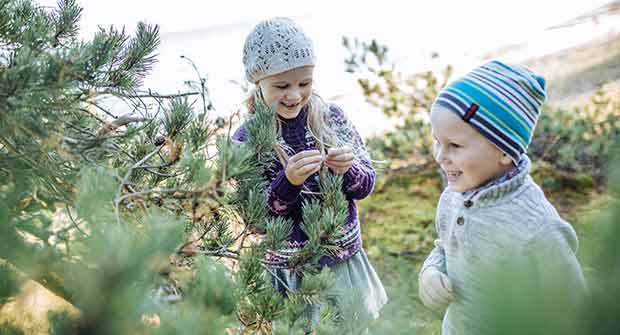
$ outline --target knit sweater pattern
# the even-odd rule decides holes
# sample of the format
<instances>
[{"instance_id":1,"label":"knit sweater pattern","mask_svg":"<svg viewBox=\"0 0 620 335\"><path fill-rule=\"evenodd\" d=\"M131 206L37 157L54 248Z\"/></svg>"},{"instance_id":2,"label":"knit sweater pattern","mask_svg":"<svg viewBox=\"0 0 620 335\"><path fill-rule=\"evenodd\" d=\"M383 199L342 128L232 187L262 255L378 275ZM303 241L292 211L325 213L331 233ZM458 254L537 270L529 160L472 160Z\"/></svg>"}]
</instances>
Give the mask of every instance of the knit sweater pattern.
<instances>
[{"instance_id":1,"label":"knit sweater pattern","mask_svg":"<svg viewBox=\"0 0 620 335\"><path fill-rule=\"evenodd\" d=\"M564 279L576 288L576 297L585 291L585 282L581 268L576 257L578 242L574 229L562 219L529 174L531 166L529 158L523 155L517 174L474 192L461 193L452 191L449 187L442 193L438 204L435 223L438 236L433 249L421 268L420 275L430 267L434 267L447 275L452 283L456 300L448 306L442 324L442 335L469 334L491 334L492 330L486 329L488 324L476 306L488 292L481 278L485 270L497 265L508 251L516 251L511 255L520 255L534 259L529 269L536 278L540 278L542 287L557 284L551 275L556 269L568 274ZM506 283L506 289L510 289L510 283Z\"/></svg>"},{"instance_id":2,"label":"knit sweater pattern","mask_svg":"<svg viewBox=\"0 0 620 335\"><path fill-rule=\"evenodd\" d=\"M333 128L338 136L353 144L356 150L356 158L352 166L343 176L343 192L348 203L348 214L344 223L343 236L334 243L339 247L337 254L321 257L320 265L332 265L345 261L361 250L362 246L361 231L356 201L365 198L373 191L376 174L359 134L338 106L329 104L327 118L329 126ZM278 250L268 250L265 261L270 266L276 268L291 268L290 259L308 243L308 238L301 228L302 222L302 206L304 202L317 197L319 190L319 172L309 176L302 185L294 185L287 179L283 165L275 158L265 172L268 185L266 191L269 214L273 216L281 216L292 220L293 224L292 231L287 240L285 248ZM289 157L304 150L316 150L316 141L307 128L307 110L305 106L296 117L292 119L280 118L282 138L291 151ZM244 122L233 134L232 139L242 142L246 140L247 134Z\"/></svg>"}]
</instances>

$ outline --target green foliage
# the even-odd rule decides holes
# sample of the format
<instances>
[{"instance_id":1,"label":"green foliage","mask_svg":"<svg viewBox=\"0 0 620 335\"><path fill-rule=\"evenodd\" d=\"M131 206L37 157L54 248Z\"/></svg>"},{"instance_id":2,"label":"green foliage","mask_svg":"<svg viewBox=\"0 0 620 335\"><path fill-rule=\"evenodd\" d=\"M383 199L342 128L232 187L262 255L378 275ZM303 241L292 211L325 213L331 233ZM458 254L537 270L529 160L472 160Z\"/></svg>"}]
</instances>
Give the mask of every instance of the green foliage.
<instances>
[{"instance_id":1,"label":"green foliage","mask_svg":"<svg viewBox=\"0 0 620 335\"><path fill-rule=\"evenodd\" d=\"M195 280L191 281L186 289L188 293L188 301L193 302L198 305L206 306L213 305L217 307L223 315L228 315L232 313L235 307L236 302L232 294L234 287L230 279L231 272L221 264L216 263L212 260L205 258L198 258L195 264Z\"/></svg>"},{"instance_id":2,"label":"green foliage","mask_svg":"<svg viewBox=\"0 0 620 335\"><path fill-rule=\"evenodd\" d=\"M343 237L342 223L345 222L347 214L347 203L343 193L341 192L342 186L342 177L337 175L323 173L320 183L320 192L322 196L322 200L314 199L306 202L302 205L303 217L303 222L302 229L308 237L308 243L304 247L300 253L292 262L299 265L303 265L306 263L317 264L321 257L325 255L331 255L336 256L340 250L337 244L338 240Z\"/></svg>"},{"instance_id":3,"label":"green foliage","mask_svg":"<svg viewBox=\"0 0 620 335\"><path fill-rule=\"evenodd\" d=\"M0 305L3 305L7 300L10 297L17 293L20 287L24 283L24 278L18 274L16 269L9 264L1 260L0 261Z\"/></svg>"},{"instance_id":4,"label":"green foliage","mask_svg":"<svg viewBox=\"0 0 620 335\"><path fill-rule=\"evenodd\" d=\"M545 255L527 258L522 254L511 253L503 250L498 262L480 271L478 276L483 286L489 289L481 300L474 303L473 308L480 310L480 314L487 317L485 326L493 333L510 334L582 334L578 327L581 322L579 310L584 298L583 293L578 287L571 286L572 282L567 280L571 275L560 271L532 276L533 270L531 260L534 258L545 259ZM541 277L553 277L548 281L554 285L541 286ZM542 263L551 265L553 260L547 258L547 262ZM506 283L511 283L508 290Z\"/></svg>"},{"instance_id":5,"label":"green foliage","mask_svg":"<svg viewBox=\"0 0 620 335\"><path fill-rule=\"evenodd\" d=\"M0 324L0 335L24 335L23 331L17 327L7 322L5 322Z\"/></svg>"},{"instance_id":6,"label":"green foliage","mask_svg":"<svg viewBox=\"0 0 620 335\"><path fill-rule=\"evenodd\" d=\"M207 163L208 159L201 152L193 153L189 147L185 147L181 160L179 163L180 168L187 171L185 183L194 187L198 187L210 184L214 176L213 170L209 168Z\"/></svg>"},{"instance_id":7,"label":"green foliage","mask_svg":"<svg viewBox=\"0 0 620 335\"><path fill-rule=\"evenodd\" d=\"M360 221L364 223L364 235L367 253L372 257L382 257L395 256L416 261L422 261L432 248L436 233L434 222L435 218L435 210L441 191L441 182L434 170L423 174L403 174L398 176L386 177L388 179L384 185L376 190L372 197L359 202Z\"/></svg>"},{"instance_id":8,"label":"green foliage","mask_svg":"<svg viewBox=\"0 0 620 335\"><path fill-rule=\"evenodd\" d=\"M138 91L142 80L155 61L154 51L159 44L158 27L139 23L134 36L127 36L123 30L101 28L89 42L75 40L81 8L73 1L60 1L56 10L45 9L30 1L1 1L0 11L0 214L0 257L78 308L82 318L70 321L64 315L50 315L52 333L65 333L69 322L77 334L124 334L147 330L141 318L147 313L159 313L167 323L162 329L175 329L179 333L193 333L193 326L185 322L200 320L219 325L218 334L233 320L222 316L231 314L232 285L229 276L199 264L196 269L201 283L179 282L174 274L186 259L176 257L195 235L212 238L196 245L218 245L216 254L234 255L226 248L234 242L221 207L227 184L214 173L216 164L206 149L214 144L214 137L224 124L214 122L207 113L213 108L204 106L200 114L189 97L198 95L206 105L204 79L200 91L168 96ZM14 293L17 284L9 271L1 271L3 299ZM107 99L118 99L132 108L126 115L108 109ZM180 286L194 298L176 306L170 303L182 297ZM211 279L220 291L206 290L215 286L199 285ZM174 270L160 272L162 262Z\"/></svg>"},{"instance_id":9,"label":"green foliage","mask_svg":"<svg viewBox=\"0 0 620 335\"><path fill-rule=\"evenodd\" d=\"M49 335L62 335L74 333L76 329L75 324L75 320L65 311L61 312L48 312L48 319L50 324Z\"/></svg>"},{"instance_id":10,"label":"green foliage","mask_svg":"<svg viewBox=\"0 0 620 335\"><path fill-rule=\"evenodd\" d=\"M236 276L240 286L236 293L240 301L237 312L246 330L256 332L267 332L274 320L292 330L307 324L297 319L304 317L305 304L321 302L327 308L328 302L320 297L327 288L326 282L330 279L324 272L317 273L322 257L336 254L340 248L336 244L338 238L342 238L342 225L346 219L347 203L342 190L342 178L331 174L326 170L320 174L320 188L318 196L303 204L302 211L303 222L302 229L308 235L309 241L303 248L289 259L289 266L297 273L303 276L302 288L291 289L286 286L285 294L278 293L273 287L272 281L276 280L274 270L262 262L267 252L280 250L292 229L292 222L288 219L272 217L267 206L267 201L265 172L281 153L279 149L283 141L278 133L276 111L268 107L260 99L256 99L254 110L244 124L247 131L247 137L243 143L234 143L230 140L220 142L219 153L220 157L218 171L229 171L226 176L231 176L236 192L230 198L230 202L241 220L244 230L267 234L258 241L247 246L246 250L240 253L239 270ZM330 320L323 320L321 328ZM229 168L235 168L233 173Z\"/></svg>"},{"instance_id":11,"label":"green foliage","mask_svg":"<svg viewBox=\"0 0 620 335\"><path fill-rule=\"evenodd\" d=\"M282 143L282 140L278 133L277 121L277 117L275 109L271 109L263 103L262 99L256 97L255 101L254 112L252 116L252 122L247 122L247 143L254 151L259 163L265 164L272 160L274 156L274 146L278 143Z\"/></svg>"},{"instance_id":12,"label":"green foliage","mask_svg":"<svg viewBox=\"0 0 620 335\"><path fill-rule=\"evenodd\" d=\"M266 231L266 239L265 243L267 247L272 250L278 250L284 247L286 241L292 230L292 222L282 217L274 217L267 220Z\"/></svg>"},{"instance_id":13,"label":"green foliage","mask_svg":"<svg viewBox=\"0 0 620 335\"><path fill-rule=\"evenodd\" d=\"M445 86L452 72L452 66L447 66L440 75L429 71L413 74L406 74L398 70L396 65L389 60L388 48L373 39L370 43L362 42L356 39L352 42L344 36L342 45L349 51L350 55L345 61L347 65L347 71L359 74L358 83L367 101L391 118L396 118L400 121L397 125L395 130L368 140L368 145L374 156L380 159L390 159L390 169L413 164L420 166L432 163L430 152L432 141L428 124L428 115L431 105L441 88Z\"/></svg>"},{"instance_id":14,"label":"green foliage","mask_svg":"<svg viewBox=\"0 0 620 335\"><path fill-rule=\"evenodd\" d=\"M583 180L577 180L577 188L587 182L586 177L579 177L585 175L594 179L590 183L603 184L609 170L609 163L612 146L620 140L620 100L617 85L609 84L601 87L593 94L588 103L571 109L561 108L547 108L541 113L535 135L529 151L534 160L549 164L553 169L568 173Z\"/></svg>"},{"instance_id":15,"label":"green foliage","mask_svg":"<svg viewBox=\"0 0 620 335\"><path fill-rule=\"evenodd\" d=\"M387 116L399 120L396 129L379 137L369 139L368 144L377 158L390 160L390 169L397 169L415 166L419 170L428 170L434 168L431 152L432 140L428 123L428 114L432 103L441 88L445 86L452 72L451 66L447 66L440 76L430 71L411 75L407 75L398 71L395 64L389 62L388 48L373 40L369 43L344 38L343 43L351 55L346 61L347 71L357 73L360 77L358 83L368 102L377 107ZM537 166L537 173L544 174L543 186L562 189L566 184L576 189L586 189L603 184L608 170L607 164L611 146L620 139L620 103L618 99L618 89L612 83L601 87L591 98L589 103L570 109L549 106L544 108L540 116L535 134L528 153Z\"/></svg>"},{"instance_id":16,"label":"green foliage","mask_svg":"<svg viewBox=\"0 0 620 335\"><path fill-rule=\"evenodd\" d=\"M272 320L286 325L275 332L295 333L303 328L305 303L324 303L316 333L322 334L362 332L366 325L356 309L333 310L332 273L316 270L316 263L322 256L338 251L334 242L340 237L346 209L340 178L321 173L321 203L308 202L305 229L312 238L302 258L296 260L304 279L298 291L288 290L284 295L273 288L273 277L263 263L267 250L282 247L292 222L269 217L266 207L264 168L276 158L275 149L280 142L274 110L259 104L247 126L249 140L242 145L221 134L226 121L210 119L211 106L204 77L187 85L197 91L169 96L139 90L140 83L155 61L154 52L159 43L158 27L140 23L133 38L112 27L99 30L89 42L75 40L81 9L73 0L60 1L57 10L46 10L29 1L0 0L0 257L11 265L0 266L0 300L13 295L22 280L7 268L14 266L79 308L81 318L74 322L65 314L50 314L50 333L103 334L193 334L199 332L219 334L240 322L240 331L270 333ZM366 81L359 81L388 115L405 117L400 131L386 136L391 142L374 146L407 164L428 162L427 128L421 126L423 112L442 83L429 73L408 78L389 68L376 70L394 95L382 94L382 86ZM375 217L381 203L364 203L372 214L362 221L382 221L386 232L390 222L421 218L424 227L405 231L389 230L394 246L402 235L408 245L429 246L432 210L418 204L397 220ZM382 190L397 184L403 194L436 199L439 181L434 177L426 178L421 188L394 177ZM119 99L131 107L131 113L122 115L104 105L107 98ZM602 288L612 289L617 282L605 281L605 270L613 260L594 266ZM387 49L375 42L366 46L385 65ZM413 283L402 290L393 290L391 296L415 298ZM0 333L18 335L19 331L7 324L0 326ZM407 254L411 248L388 250L378 255ZM416 160L406 155L407 142L415 144ZM153 316L161 323L157 327L143 321L145 316ZM224 261L230 268L206 259L207 255ZM380 332L397 328L383 324L374 328ZM404 94L408 88L427 87L413 94ZM410 313L408 323L399 318L393 323L411 325ZM387 211L405 208L402 201ZM602 304L592 310L601 311L610 306ZM380 192L378 200L394 196ZM350 304L360 304L353 294ZM588 149L587 155L605 146ZM614 325L607 318L599 324ZM615 134L602 125L606 132L594 134ZM217 157L208 151L216 147Z\"/></svg>"},{"instance_id":17,"label":"green foliage","mask_svg":"<svg viewBox=\"0 0 620 335\"><path fill-rule=\"evenodd\" d=\"M164 114L162 124L165 134L171 138L173 138L185 130L192 120L192 114L193 110L192 106L189 102L187 96L182 98L175 98L170 100L168 108Z\"/></svg>"},{"instance_id":18,"label":"green foliage","mask_svg":"<svg viewBox=\"0 0 620 335\"><path fill-rule=\"evenodd\" d=\"M591 256L589 264L592 268L591 276L589 277L590 283L591 298L584 304L583 313L585 322L582 323L583 333L614 334L620 330L620 326L616 317L620 311L620 265L620 244L618 238L620 231L617 223L620 216L620 202L617 198L620 194L620 173L616 170L612 170L610 178L610 188L615 198L609 203L609 207L598 216L599 233L596 240L592 243ZM619 164L618 155L620 147L616 144L612 152L617 153L612 164Z\"/></svg>"},{"instance_id":19,"label":"green foliage","mask_svg":"<svg viewBox=\"0 0 620 335\"><path fill-rule=\"evenodd\" d=\"M114 212L112 206L117 190L115 179L112 174L105 170L101 169L88 169L81 172L81 178L76 185L79 191L76 200L76 208L78 216L85 219L96 223L99 220L112 221Z\"/></svg>"}]
</instances>

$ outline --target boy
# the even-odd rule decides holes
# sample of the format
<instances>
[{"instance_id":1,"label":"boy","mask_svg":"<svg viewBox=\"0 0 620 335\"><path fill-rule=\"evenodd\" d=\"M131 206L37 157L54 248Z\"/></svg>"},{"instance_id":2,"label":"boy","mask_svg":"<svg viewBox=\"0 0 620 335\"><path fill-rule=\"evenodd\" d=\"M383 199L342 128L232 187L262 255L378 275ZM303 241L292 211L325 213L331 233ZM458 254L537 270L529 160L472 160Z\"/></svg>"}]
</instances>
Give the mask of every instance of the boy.
<instances>
[{"instance_id":1,"label":"boy","mask_svg":"<svg viewBox=\"0 0 620 335\"><path fill-rule=\"evenodd\" d=\"M496 286L484 281L492 269L500 269L510 259L520 264L527 264L525 274L527 278L533 278L541 292L550 292L549 288L561 286L575 288L566 300L576 304L583 295L585 284L581 269L575 255L578 244L576 235L571 226L562 219L529 175L531 163L526 153L543 103L546 97L544 78L521 66L492 61L452 82L440 92L431 109L431 126L435 140L433 149L436 160L448 177L448 186L440 197L436 218L436 226L439 237L435 242L435 247L422 266L419 277L419 294L423 303L434 310L447 307L442 326L442 334L492 334L498 332L491 327L493 310L502 306L482 306L486 298L500 290L489 291ZM505 286L507 292L521 283L497 283ZM552 273L562 273L562 283L558 284Z\"/></svg>"}]
</instances>

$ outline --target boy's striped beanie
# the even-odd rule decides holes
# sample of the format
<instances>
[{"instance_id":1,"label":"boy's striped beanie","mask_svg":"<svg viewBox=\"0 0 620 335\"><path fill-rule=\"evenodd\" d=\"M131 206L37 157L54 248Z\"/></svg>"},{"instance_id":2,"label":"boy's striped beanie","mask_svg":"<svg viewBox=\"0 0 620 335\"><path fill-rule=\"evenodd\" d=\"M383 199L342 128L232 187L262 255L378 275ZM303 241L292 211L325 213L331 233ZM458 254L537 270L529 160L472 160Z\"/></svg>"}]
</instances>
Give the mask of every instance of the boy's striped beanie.
<instances>
[{"instance_id":1,"label":"boy's striped beanie","mask_svg":"<svg viewBox=\"0 0 620 335\"><path fill-rule=\"evenodd\" d=\"M462 77L452 82L439 93L433 105L442 106L454 112L510 157L516 164L529 146L540 111L541 106L546 99L545 81L543 77L520 65L511 65L494 60L479 67Z\"/></svg>"}]
</instances>

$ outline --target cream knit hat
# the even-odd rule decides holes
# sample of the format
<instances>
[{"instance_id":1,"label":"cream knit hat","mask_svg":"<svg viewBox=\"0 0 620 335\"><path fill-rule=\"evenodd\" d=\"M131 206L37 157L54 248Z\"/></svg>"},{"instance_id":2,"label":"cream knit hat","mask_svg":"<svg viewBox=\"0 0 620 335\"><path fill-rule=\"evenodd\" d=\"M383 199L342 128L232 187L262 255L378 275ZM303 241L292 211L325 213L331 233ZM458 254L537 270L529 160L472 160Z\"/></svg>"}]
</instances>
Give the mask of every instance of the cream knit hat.
<instances>
[{"instance_id":1,"label":"cream knit hat","mask_svg":"<svg viewBox=\"0 0 620 335\"><path fill-rule=\"evenodd\" d=\"M245 69L246 79L252 83L256 83L261 80L272 75L278 74L298 67L315 65L315 56L312 41L295 22L288 18L280 17L276 17L259 22L246 38L243 51L243 62Z\"/></svg>"}]
</instances>

